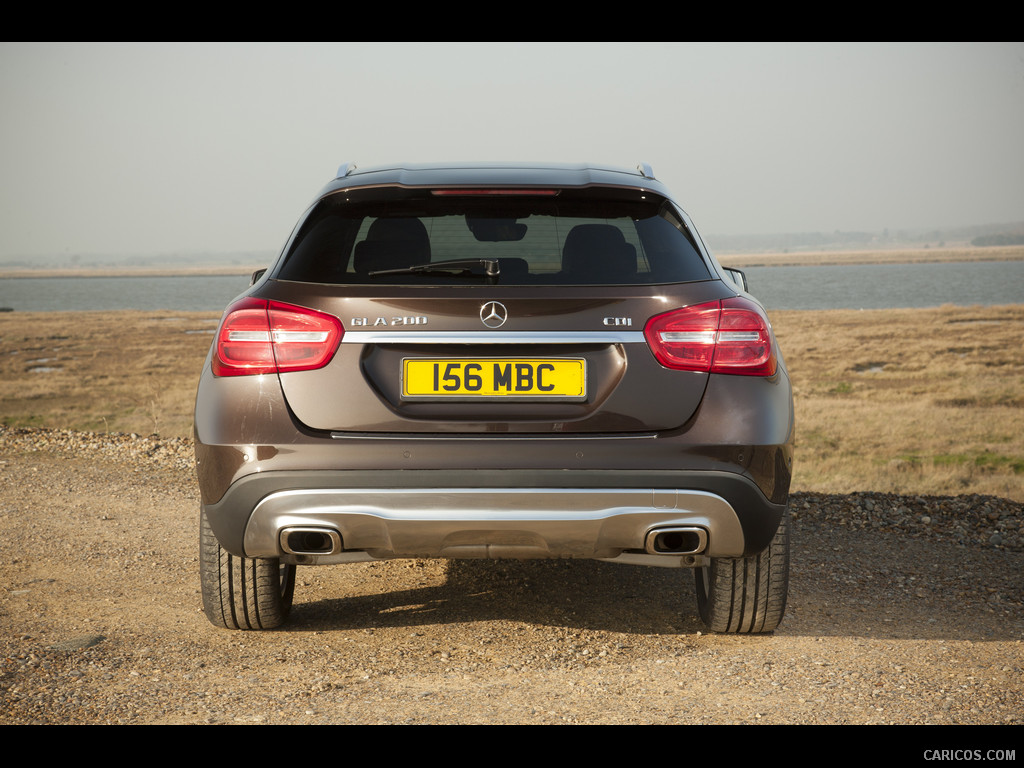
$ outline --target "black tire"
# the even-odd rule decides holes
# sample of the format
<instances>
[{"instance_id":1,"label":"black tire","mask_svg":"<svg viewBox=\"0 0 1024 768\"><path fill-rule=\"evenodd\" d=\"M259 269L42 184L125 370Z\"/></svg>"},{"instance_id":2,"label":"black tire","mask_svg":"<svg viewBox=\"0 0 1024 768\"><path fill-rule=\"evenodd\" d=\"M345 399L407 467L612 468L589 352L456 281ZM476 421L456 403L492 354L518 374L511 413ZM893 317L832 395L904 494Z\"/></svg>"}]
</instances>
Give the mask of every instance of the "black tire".
<instances>
[{"instance_id":1,"label":"black tire","mask_svg":"<svg viewBox=\"0 0 1024 768\"><path fill-rule=\"evenodd\" d=\"M278 559L249 558L234 556L221 547L208 522L205 513L201 513L200 526L200 564L203 605L208 619L216 626L229 629L253 630L277 628L285 622L291 610L295 583L295 566L282 564Z\"/></svg>"},{"instance_id":2,"label":"black tire","mask_svg":"<svg viewBox=\"0 0 1024 768\"><path fill-rule=\"evenodd\" d=\"M709 566L694 569L698 610L702 620L711 631L722 633L751 634L773 632L784 617L787 598L789 574L788 510L783 515L778 529L770 545L760 554L745 558L711 558Z\"/></svg>"}]
</instances>

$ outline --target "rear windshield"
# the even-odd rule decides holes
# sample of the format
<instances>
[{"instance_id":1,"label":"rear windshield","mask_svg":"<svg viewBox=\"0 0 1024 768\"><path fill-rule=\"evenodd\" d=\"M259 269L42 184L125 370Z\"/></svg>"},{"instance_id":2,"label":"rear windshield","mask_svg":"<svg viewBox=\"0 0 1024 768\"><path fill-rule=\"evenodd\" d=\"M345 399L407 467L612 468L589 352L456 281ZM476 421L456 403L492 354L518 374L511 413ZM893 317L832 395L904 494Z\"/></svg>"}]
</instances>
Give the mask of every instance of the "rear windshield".
<instances>
[{"instance_id":1,"label":"rear windshield","mask_svg":"<svg viewBox=\"0 0 1024 768\"><path fill-rule=\"evenodd\" d=\"M507 285L614 285L675 283L709 279L709 270L671 204L651 192L603 187L578 189L544 190L513 194L383 187L340 191L321 200L302 223L273 277L294 281L343 284L454 284L478 281Z\"/></svg>"}]
</instances>

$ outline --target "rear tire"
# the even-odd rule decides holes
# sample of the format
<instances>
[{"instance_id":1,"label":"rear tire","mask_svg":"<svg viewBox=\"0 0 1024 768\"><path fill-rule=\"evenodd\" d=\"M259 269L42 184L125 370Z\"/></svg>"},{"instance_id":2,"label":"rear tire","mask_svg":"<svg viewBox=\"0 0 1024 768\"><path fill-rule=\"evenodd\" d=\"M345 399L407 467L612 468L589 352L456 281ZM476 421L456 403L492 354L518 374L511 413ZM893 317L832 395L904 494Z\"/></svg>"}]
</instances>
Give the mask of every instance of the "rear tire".
<instances>
[{"instance_id":1,"label":"rear tire","mask_svg":"<svg viewBox=\"0 0 1024 768\"><path fill-rule=\"evenodd\" d=\"M757 555L745 558L711 558L708 566L695 569L695 580L698 610L702 620L710 630L715 632L748 634L773 632L784 616L787 599L789 572L788 510L783 515L773 540L765 550Z\"/></svg>"},{"instance_id":2,"label":"rear tire","mask_svg":"<svg viewBox=\"0 0 1024 768\"><path fill-rule=\"evenodd\" d=\"M209 524L205 512L201 512L200 527L200 564L202 595L205 614L213 624L222 628L247 630L270 629L281 626L290 614L295 584L295 566L282 564L278 559L248 558L232 555L221 547Z\"/></svg>"}]
</instances>

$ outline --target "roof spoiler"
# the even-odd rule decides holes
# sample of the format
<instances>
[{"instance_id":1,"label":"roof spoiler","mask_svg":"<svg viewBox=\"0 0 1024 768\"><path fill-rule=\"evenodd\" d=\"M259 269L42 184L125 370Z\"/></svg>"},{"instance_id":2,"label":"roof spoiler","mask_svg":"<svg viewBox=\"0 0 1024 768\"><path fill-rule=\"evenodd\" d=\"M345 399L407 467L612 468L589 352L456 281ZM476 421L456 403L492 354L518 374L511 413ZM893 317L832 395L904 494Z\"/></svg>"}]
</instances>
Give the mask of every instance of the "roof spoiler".
<instances>
[{"instance_id":1,"label":"roof spoiler","mask_svg":"<svg viewBox=\"0 0 1024 768\"><path fill-rule=\"evenodd\" d=\"M357 169L356 163L349 161L345 161L339 167L335 178L344 178ZM652 166L646 162L640 162L636 167L640 174L646 178L653 180L656 178L653 172Z\"/></svg>"}]
</instances>

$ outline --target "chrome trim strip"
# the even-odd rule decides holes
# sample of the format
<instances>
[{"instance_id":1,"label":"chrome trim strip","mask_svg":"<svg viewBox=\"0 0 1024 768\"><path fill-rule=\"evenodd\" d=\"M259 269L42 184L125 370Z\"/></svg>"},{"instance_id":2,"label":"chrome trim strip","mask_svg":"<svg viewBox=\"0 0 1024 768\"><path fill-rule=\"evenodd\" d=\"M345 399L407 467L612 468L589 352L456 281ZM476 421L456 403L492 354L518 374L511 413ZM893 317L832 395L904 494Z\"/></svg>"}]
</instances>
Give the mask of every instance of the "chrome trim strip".
<instances>
[{"instance_id":1,"label":"chrome trim strip","mask_svg":"<svg viewBox=\"0 0 1024 768\"><path fill-rule=\"evenodd\" d=\"M483 331L346 331L341 343L356 344L562 344L608 344L641 343L645 341L643 332L637 331L625 332L603 331L525 331L521 332Z\"/></svg>"}]
</instances>

